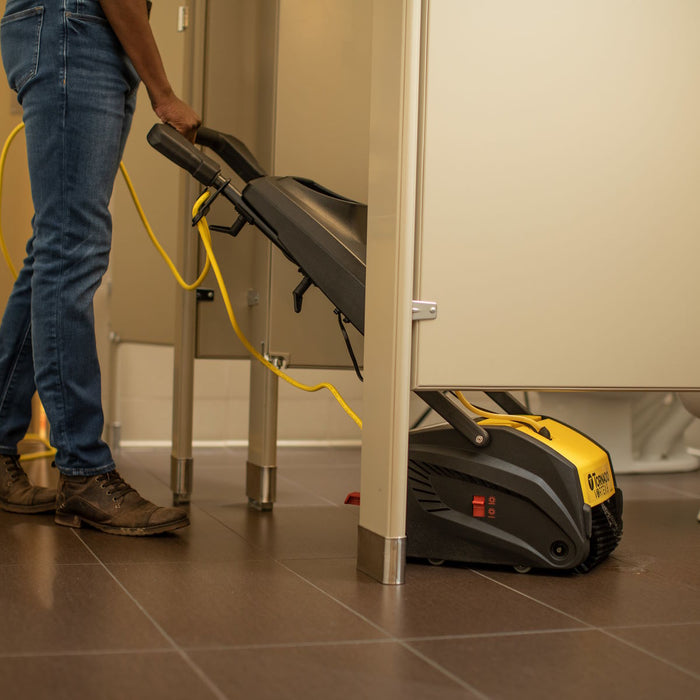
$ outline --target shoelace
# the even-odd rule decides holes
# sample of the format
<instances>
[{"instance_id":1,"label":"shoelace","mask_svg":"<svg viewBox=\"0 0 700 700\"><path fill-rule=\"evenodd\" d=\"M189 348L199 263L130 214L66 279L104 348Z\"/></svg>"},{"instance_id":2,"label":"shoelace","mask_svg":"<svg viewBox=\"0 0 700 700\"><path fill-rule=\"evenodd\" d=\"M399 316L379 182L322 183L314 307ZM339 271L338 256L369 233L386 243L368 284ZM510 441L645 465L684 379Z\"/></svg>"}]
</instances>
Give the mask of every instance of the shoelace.
<instances>
[{"instance_id":1,"label":"shoelace","mask_svg":"<svg viewBox=\"0 0 700 700\"><path fill-rule=\"evenodd\" d=\"M115 501L123 499L130 492L135 491L115 470L99 476L96 480L101 483L102 487L106 489L107 495L111 495Z\"/></svg>"}]
</instances>

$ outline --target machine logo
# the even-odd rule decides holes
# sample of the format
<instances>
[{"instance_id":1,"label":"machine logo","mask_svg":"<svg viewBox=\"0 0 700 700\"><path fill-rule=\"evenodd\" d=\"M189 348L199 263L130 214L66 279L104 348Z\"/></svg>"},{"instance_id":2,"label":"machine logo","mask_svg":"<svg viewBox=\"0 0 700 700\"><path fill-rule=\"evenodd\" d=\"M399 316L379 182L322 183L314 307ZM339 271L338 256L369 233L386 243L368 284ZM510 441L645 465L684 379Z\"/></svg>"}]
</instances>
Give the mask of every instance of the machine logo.
<instances>
[{"instance_id":1,"label":"machine logo","mask_svg":"<svg viewBox=\"0 0 700 700\"><path fill-rule=\"evenodd\" d=\"M594 494L596 498L600 498L614 492L614 490L610 473L606 472L601 474L592 472L587 475L587 481L590 489Z\"/></svg>"}]
</instances>

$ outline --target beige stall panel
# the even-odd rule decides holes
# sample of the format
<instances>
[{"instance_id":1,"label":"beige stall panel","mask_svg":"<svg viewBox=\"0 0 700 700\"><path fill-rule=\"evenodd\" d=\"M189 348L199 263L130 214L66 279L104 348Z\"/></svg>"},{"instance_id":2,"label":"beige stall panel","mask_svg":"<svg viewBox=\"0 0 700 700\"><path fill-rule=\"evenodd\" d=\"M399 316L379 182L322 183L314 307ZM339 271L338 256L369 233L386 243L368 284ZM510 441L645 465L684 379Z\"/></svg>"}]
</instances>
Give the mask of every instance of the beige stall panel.
<instances>
[{"instance_id":1,"label":"beige stall panel","mask_svg":"<svg viewBox=\"0 0 700 700\"><path fill-rule=\"evenodd\" d=\"M272 162L278 0L207 0L207 42L203 120L206 126L233 135L245 143L263 167L271 172ZM235 239L218 232L212 234L213 249L223 275L237 321L246 337L259 349L259 340L266 337L266 325L260 322L261 309L267 309L270 247L261 233L247 225ZM202 286L215 291L214 302L200 301L197 306L197 358L248 358L249 354L237 338L231 326L215 277L211 271ZM235 210L229 202L222 198L213 205L208 219L212 224L231 225L236 217ZM225 165L223 169L240 191L242 184ZM200 246L200 267L204 262L203 250ZM255 297L257 301L254 307L248 304ZM217 154L209 154L220 162Z\"/></svg>"},{"instance_id":2,"label":"beige stall panel","mask_svg":"<svg viewBox=\"0 0 700 700\"><path fill-rule=\"evenodd\" d=\"M369 109L371 65L372 4L370 0L280 0L275 148L275 174L307 177L342 195L363 202L367 202L369 150ZM276 249L272 255L270 309L270 350L287 355L292 366L350 367L349 357L331 303L314 287L305 295L302 314L294 314L291 292L301 279L299 273ZM356 354L362 362L363 339L351 326L346 325Z\"/></svg>"},{"instance_id":3,"label":"beige stall panel","mask_svg":"<svg viewBox=\"0 0 700 700\"><path fill-rule=\"evenodd\" d=\"M135 209L122 177L118 175L112 200L113 224L113 243L111 259L111 325L122 341L164 344L172 344L174 337L175 282L170 271L150 241ZM176 260L177 242L182 230L181 220L184 173L147 144L146 135L152 126L159 121L152 111L146 90L140 86L137 108L123 160L134 183L138 196L157 237L172 259ZM177 94L184 95L185 32L178 32L178 6L186 4L181 0L157 0L151 14L151 22L170 81Z\"/></svg>"},{"instance_id":4,"label":"beige stall panel","mask_svg":"<svg viewBox=\"0 0 700 700\"><path fill-rule=\"evenodd\" d=\"M438 320L418 322L414 345L414 385L425 387L659 388L700 387L700 274L700 3L687 0L498 1L432 0L428 11L420 231L415 292L418 297L438 303Z\"/></svg>"},{"instance_id":5,"label":"beige stall panel","mask_svg":"<svg viewBox=\"0 0 700 700\"><path fill-rule=\"evenodd\" d=\"M369 163L369 108L372 12L370 0L281 0L280 15L275 143L275 173L279 175L295 175L312 179L342 195L363 202L367 202L367 179ZM305 294L302 314L295 314L292 305L292 291L301 280L299 273L276 249L272 255L270 309L270 350L288 355L290 364L299 367L351 367L332 304L314 287ZM357 358L362 362L362 338L351 326L347 326Z\"/></svg>"},{"instance_id":6,"label":"beige stall panel","mask_svg":"<svg viewBox=\"0 0 700 700\"><path fill-rule=\"evenodd\" d=\"M209 126L233 134L245 142L263 166L278 175L294 175L313 179L344 196L367 202L371 36L371 0L268 0L264 2L208 0L205 120ZM293 312L292 291L302 279L295 266L268 243L261 233L247 227L235 241L214 233L215 251L227 281L236 315L254 347L285 356L293 367L347 367L352 366L331 304L316 287L306 293L301 315ZM244 356L229 324L217 291L214 303L198 303L197 357ZM209 218L211 222L231 224L233 209L221 203ZM357 357L362 358L362 337L347 325ZM254 306L248 306L248 299L258 300ZM210 279L206 286L216 287Z\"/></svg>"}]
</instances>

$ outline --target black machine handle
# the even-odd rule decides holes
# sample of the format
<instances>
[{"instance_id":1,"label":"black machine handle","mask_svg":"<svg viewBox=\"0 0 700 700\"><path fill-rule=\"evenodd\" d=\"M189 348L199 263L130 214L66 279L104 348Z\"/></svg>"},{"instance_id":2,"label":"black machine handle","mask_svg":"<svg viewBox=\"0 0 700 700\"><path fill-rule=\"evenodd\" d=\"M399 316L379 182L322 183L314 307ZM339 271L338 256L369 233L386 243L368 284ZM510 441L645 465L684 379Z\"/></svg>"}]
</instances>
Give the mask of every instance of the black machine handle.
<instances>
[{"instance_id":1,"label":"black machine handle","mask_svg":"<svg viewBox=\"0 0 700 700\"><path fill-rule=\"evenodd\" d=\"M266 172L243 142L229 134L223 133L207 127L200 127L197 132L196 143L209 148L215 152L243 181L247 182L265 176Z\"/></svg>"},{"instance_id":2,"label":"black machine handle","mask_svg":"<svg viewBox=\"0 0 700 700\"><path fill-rule=\"evenodd\" d=\"M149 144L170 160L188 172L196 179L204 185L208 187L214 184L221 170L220 165L203 153L171 126L163 124L157 124L152 127L147 136Z\"/></svg>"},{"instance_id":3,"label":"black machine handle","mask_svg":"<svg viewBox=\"0 0 700 700\"><path fill-rule=\"evenodd\" d=\"M466 414L460 402L449 392L437 390L415 390L416 395L426 403L458 432L466 438L477 447L484 447L490 442L490 437L487 431Z\"/></svg>"}]
</instances>

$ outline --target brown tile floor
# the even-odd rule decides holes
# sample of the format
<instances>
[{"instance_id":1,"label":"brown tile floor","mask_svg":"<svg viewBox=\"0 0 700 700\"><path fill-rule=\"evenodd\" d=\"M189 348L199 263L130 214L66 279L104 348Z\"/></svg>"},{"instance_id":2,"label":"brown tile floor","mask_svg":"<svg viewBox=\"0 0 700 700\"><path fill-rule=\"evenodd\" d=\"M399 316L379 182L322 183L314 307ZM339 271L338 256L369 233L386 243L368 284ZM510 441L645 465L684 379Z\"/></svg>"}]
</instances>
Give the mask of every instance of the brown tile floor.
<instances>
[{"instance_id":1,"label":"brown tile floor","mask_svg":"<svg viewBox=\"0 0 700 700\"><path fill-rule=\"evenodd\" d=\"M191 508L192 527L174 534L145 539L117 537L55 526L50 516L21 516L0 512L0 696L4 698L276 698L596 698L700 698L700 526L696 521L700 500L700 474L619 477L625 492L625 536L615 555L588 575L517 574L509 570L408 564L405 586L386 588L355 571L357 508L342 505L345 494L359 488L358 450L279 450L278 503L272 513L250 512L245 501L245 452L213 449L195 454L195 491ZM147 497L164 504L170 503L168 451L121 451L118 461L123 474ZM28 468L37 481L56 478L46 466L35 462Z\"/></svg>"}]
</instances>

